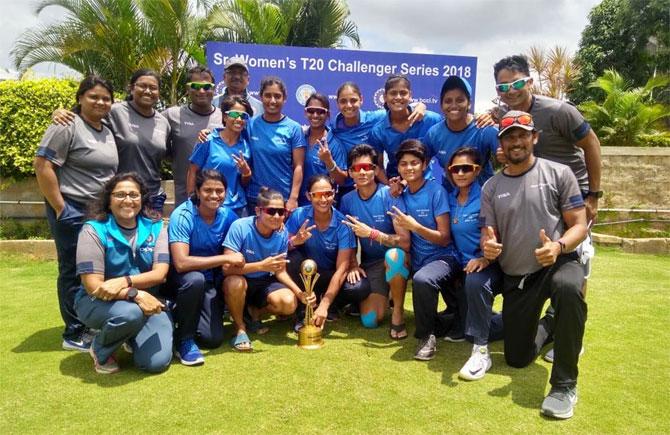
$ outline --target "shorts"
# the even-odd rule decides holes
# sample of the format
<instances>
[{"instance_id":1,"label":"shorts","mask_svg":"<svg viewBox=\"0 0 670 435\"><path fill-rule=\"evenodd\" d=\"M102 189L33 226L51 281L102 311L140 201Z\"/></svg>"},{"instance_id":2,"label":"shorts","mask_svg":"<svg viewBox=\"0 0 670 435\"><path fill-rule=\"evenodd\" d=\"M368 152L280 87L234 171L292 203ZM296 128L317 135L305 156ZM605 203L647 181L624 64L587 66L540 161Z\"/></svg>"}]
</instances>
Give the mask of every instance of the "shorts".
<instances>
[{"instance_id":1,"label":"shorts","mask_svg":"<svg viewBox=\"0 0 670 435\"><path fill-rule=\"evenodd\" d=\"M388 297L390 290L389 284L386 280L385 275L386 271L384 258L361 266L361 267L365 272L370 285L370 292L372 293L379 294L385 297Z\"/></svg>"},{"instance_id":2,"label":"shorts","mask_svg":"<svg viewBox=\"0 0 670 435\"><path fill-rule=\"evenodd\" d=\"M286 287L285 285L277 281L273 274L273 276L255 278L245 277L247 283L246 300L245 298L246 303L254 306L258 308L261 308L267 305L267 297L273 292Z\"/></svg>"}]
</instances>

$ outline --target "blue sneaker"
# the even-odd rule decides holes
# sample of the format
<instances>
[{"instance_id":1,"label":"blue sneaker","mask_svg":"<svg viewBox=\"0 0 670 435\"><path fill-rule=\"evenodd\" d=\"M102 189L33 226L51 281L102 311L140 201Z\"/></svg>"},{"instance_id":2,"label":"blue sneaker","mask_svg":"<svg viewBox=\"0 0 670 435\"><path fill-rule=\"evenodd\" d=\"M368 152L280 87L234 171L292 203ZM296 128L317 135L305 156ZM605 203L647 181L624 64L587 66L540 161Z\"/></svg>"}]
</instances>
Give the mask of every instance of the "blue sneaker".
<instances>
[{"instance_id":1,"label":"blue sneaker","mask_svg":"<svg viewBox=\"0 0 670 435\"><path fill-rule=\"evenodd\" d=\"M176 355L180 360L182 364L189 366L199 365L204 364L204 357L193 339L186 339L181 342L178 346L176 350Z\"/></svg>"},{"instance_id":2,"label":"blue sneaker","mask_svg":"<svg viewBox=\"0 0 670 435\"><path fill-rule=\"evenodd\" d=\"M82 352L89 352L89 348L91 347L91 341L87 340L82 337L75 339L63 339L62 346L63 350L72 350Z\"/></svg>"}]
</instances>

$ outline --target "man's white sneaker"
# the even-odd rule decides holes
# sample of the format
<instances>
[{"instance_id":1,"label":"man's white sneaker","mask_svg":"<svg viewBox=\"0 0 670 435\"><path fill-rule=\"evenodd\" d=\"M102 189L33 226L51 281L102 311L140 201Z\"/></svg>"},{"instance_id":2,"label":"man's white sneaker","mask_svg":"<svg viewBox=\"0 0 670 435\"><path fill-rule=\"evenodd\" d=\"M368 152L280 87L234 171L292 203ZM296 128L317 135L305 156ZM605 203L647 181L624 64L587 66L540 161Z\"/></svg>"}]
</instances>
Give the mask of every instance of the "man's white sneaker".
<instances>
[{"instance_id":1,"label":"man's white sneaker","mask_svg":"<svg viewBox=\"0 0 670 435\"><path fill-rule=\"evenodd\" d=\"M471 356L459 372L459 377L463 379L472 381L482 379L486 373L492 366L492 362L488 351L487 346L474 345Z\"/></svg>"}]
</instances>

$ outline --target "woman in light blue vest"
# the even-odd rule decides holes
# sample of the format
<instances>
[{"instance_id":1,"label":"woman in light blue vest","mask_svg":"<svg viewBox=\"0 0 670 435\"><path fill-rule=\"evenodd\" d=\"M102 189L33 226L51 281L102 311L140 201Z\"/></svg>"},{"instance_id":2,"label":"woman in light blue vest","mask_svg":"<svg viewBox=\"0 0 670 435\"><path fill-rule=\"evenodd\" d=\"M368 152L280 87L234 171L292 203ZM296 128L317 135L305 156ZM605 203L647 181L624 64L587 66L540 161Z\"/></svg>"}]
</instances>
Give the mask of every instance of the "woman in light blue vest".
<instances>
[{"instance_id":1,"label":"woman in light blue vest","mask_svg":"<svg viewBox=\"0 0 670 435\"><path fill-rule=\"evenodd\" d=\"M86 326L99 330L91 345L89 352L93 359L95 371L104 375L120 371L113 353L125 343L131 352L136 366L145 371L157 373L166 370L172 357L172 325L163 304L157 297L159 284L164 283L169 267L168 239L166 229L161 219L152 219L141 212L148 207L149 193L136 173L122 173L115 176L105 184L102 195L93 214L94 219L87 221L80 232L77 250L77 274L81 277L82 287L75 297L75 309L79 318Z\"/></svg>"}]
</instances>

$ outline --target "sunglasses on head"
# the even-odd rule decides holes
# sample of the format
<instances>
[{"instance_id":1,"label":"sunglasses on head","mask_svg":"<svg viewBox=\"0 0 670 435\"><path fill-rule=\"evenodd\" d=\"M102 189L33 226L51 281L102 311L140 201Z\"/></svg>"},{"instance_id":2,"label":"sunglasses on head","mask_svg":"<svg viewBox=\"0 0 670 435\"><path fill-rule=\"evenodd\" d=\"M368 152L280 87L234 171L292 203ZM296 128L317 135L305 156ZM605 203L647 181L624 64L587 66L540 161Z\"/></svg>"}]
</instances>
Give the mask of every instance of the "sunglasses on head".
<instances>
[{"instance_id":1,"label":"sunglasses on head","mask_svg":"<svg viewBox=\"0 0 670 435\"><path fill-rule=\"evenodd\" d=\"M262 207L261 210L265 213L271 216L278 215L281 217L285 215L287 209L283 208L267 207Z\"/></svg>"},{"instance_id":2,"label":"sunglasses on head","mask_svg":"<svg viewBox=\"0 0 670 435\"><path fill-rule=\"evenodd\" d=\"M333 197L334 197L335 191L333 190L327 190L329 191L324 191L310 192L310 195L312 199L323 199L321 198L329 199Z\"/></svg>"},{"instance_id":3,"label":"sunglasses on head","mask_svg":"<svg viewBox=\"0 0 670 435\"><path fill-rule=\"evenodd\" d=\"M452 174L466 173L470 173L476 170L479 166L480 165L474 164L454 164L447 167L448 171Z\"/></svg>"},{"instance_id":4,"label":"sunglasses on head","mask_svg":"<svg viewBox=\"0 0 670 435\"><path fill-rule=\"evenodd\" d=\"M529 115L521 115L514 117L504 117L500 122L500 129L505 128L510 126L516 123L523 125L533 125L533 118Z\"/></svg>"},{"instance_id":5,"label":"sunglasses on head","mask_svg":"<svg viewBox=\"0 0 670 435\"><path fill-rule=\"evenodd\" d=\"M360 164L356 164L352 165L350 169L354 172L360 172L361 170L366 171L370 171L375 170L376 166L375 164L369 163L358 163Z\"/></svg>"},{"instance_id":6,"label":"sunglasses on head","mask_svg":"<svg viewBox=\"0 0 670 435\"><path fill-rule=\"evenodd\" d=\"M249 115L247 112L232 110L228 110L230 111L223 112L232 119L236 119L241 118L242 120L246 120L249 119Z\"/></svg>"},{"instance_id":7,"label":"sunglasses on head","mask_svg":"<svg viewBox=\"0 0 670 435\"><path fill-rule=\"evenodd\" d=\"M314 115L315 114L320 115L324 115L329 111L326 109L321 107L311 106L310 106L305 108L305 112L308 114Z\"/></svg>"},{"instance_id":8,"label":"sunglasses on head","mask_svg":"<svg viewBox=\"0 0 670 435\"><path fill-rule=\"evenodd\" d=\"M508 92L512 88L516 90L521 90L532 77L525 77L514 81L510 83L502 83L496 85L496 89L501 92Z\"/></svg>"},{"instance_id":9,"label":"sunglasses on head","mask_svg":"<svg viewBox=\"0 0 670 435\"><path fill-rule=\"evenodd\" d=\"M214 87L214 84L207 82L188 82L187 84L190 88L194 90L198 90L203 89L203 90L208 91Z\"/></svg>"}]
</instances>

